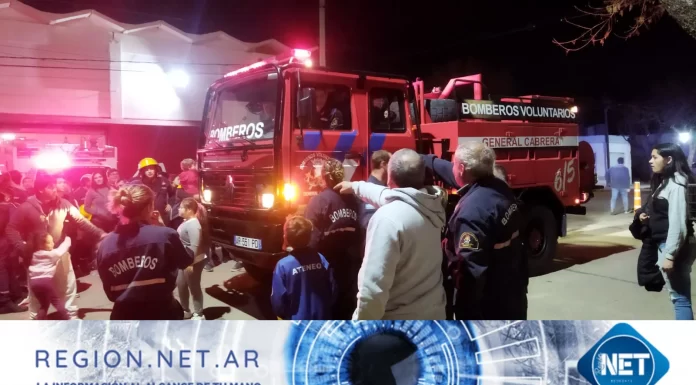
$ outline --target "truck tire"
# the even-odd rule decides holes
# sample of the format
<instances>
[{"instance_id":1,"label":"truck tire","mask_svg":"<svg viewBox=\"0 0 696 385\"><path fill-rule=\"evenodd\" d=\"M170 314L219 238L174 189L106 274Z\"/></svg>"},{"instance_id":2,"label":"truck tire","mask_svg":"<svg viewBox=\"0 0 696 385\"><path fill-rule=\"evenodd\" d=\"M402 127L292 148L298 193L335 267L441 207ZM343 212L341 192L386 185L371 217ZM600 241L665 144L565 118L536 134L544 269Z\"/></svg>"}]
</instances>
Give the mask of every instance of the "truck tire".
<instances>
[{"instance_id":1,"label":"truck tire","mask_svg":"<svg viewBox=\"0 0 696 385\"><path fill-rule=\"evenodd\" d=\"M243 266L247 274L255 280L260 283L272 282L272 277L273 271L265 269L255 265L253 265L247 262L243 262Z\"/></svg>"},{"instance_id":2,"label":"truck tire","mask_svg":"<svg viewBox=\"0 0 696 385\"><path fill-rule=\"evenodd\" d=\"M528 260L529 272L531 276L535 276L545 273L549 269L556 254L558 242L558 229L556 217L550 209L542 205L537 204L529 206L525 213L526 221L523 229L522 238L524 246L524 252Z\"/></svg>"},{"instance_id":3,"label":"truck tire","mask_svg":"<svg viewBox=\"0 0 696 385\"><path fill-rule=\"evenodd\" d=\"M447 99L432 99L426 101L426 107L430 115L431 121L434 123L454 121L458 120L458 104L455 100Z\"/></svg>"}]
</instances>

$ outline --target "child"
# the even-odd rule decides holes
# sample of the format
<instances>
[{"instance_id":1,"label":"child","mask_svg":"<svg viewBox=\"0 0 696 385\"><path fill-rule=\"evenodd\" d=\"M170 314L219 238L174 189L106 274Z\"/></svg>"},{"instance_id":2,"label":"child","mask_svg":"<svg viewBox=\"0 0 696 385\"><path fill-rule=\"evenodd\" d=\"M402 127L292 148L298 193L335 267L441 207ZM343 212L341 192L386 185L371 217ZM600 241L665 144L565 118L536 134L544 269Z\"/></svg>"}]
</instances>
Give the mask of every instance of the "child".
<instances>
[{"instance_id":1,"label":"child","mask_svg":"<svg viewBox=\"0 0 696 385\"><path fill-rule=\"evenodd\" d=\"M185 198L179 207L179 215L185 221L178 227L177 231L183 244L194 258L192 265L178 272L177 284L180 302L184 310L184 319L206 320L202 313L204 296L201 285L201 277L203 269L206 264L206 253L210 248L210 233L205 208L192 198ZM189 309L189 300L190 294L193 298L193 314Z\"/></svg>"},{"instance_id":2,"label":"child","mask_svg":"<svg viewBox=\"0 0 696 385\"><path fill-rule=\"evenodd\" d=\"M45 320L48 312L50 304L54 306L61 320L69 320L70 317L65 307L65 302L63 298L57 294L54 285L54 276L57 264L61 257L69 250L71 243L71 239L66 236L63 243L55 250L53 237L49 234L44 232L35 235L33 245L34 253L28 270L29 274L29 286L31 291L40 304L40 308L37 314L37 320Z\"/></svg>"},{"instance_id":3,"label":"child","mask_svg":"<svg viewBox=\"0 0 696 385\"><path fill-rule=\"evenodd\" d=\"M184 191L188 194L195 197L198 193L198 187L199 189L198 180L199 177L198 172L195 168L195 160L188 158L190 159L184 159L180 164L182 172L177 177L178 181L177 184L181 186Z\"/></svg>"},{"instance_id":4,"label":"child","mask_svg":"<svg viewBox=\"0 0 696 385\"><path fill-rule=\"evenodd\" d=\"M285 244L292 248L291 254L279 261L274 270L272 286L271 302L274 312L280 320L327 320L332 319L332 308L335 303L337 295L337 289L332 270L324 256L309 247L313 228L311 221L299 216L294 216L287 220L284 227L284 236Z\"/></svg>"}]
</instances>

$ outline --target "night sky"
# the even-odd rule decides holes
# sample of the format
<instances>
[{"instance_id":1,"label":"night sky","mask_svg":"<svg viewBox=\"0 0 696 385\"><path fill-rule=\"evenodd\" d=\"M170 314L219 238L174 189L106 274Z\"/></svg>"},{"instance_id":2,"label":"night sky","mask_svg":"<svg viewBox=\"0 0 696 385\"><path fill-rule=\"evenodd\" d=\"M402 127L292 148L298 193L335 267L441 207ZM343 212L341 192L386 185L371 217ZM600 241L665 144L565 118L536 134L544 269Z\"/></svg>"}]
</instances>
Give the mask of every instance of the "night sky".
<instances>
[{"instance_id":1,"label":"night sky","mask_svg":"<svg viewBox=\"0 0 696 385\"><path fill-rule=\"evenodd\" d=\"M574 97L579 100L588 124L602 119L600 100L608 100L625 103L638 102L660 95L677 98L695 93L696 42L668 17L628 41L613 37L604 46L588 47L581 51L568 54L552 43L552 38L573 38L574 28L560 21L564 17L578 16L568 1L447 1L411 2L419 5L404 5L403 1L327 0L327 43L328 65L333 68L356 69L418 76L426 79L426 87L442 85L451 77L481 72L493 95L539 94ZM259 41L273 37L292 47L309 47L318 45L318 0L177 0L21 0L27 4L49 12L70 12L83 9L95 9L122 22L139 23L162 19L187 32L202 33L222 30L244 41Z\"/></svg>"}]
</instances>

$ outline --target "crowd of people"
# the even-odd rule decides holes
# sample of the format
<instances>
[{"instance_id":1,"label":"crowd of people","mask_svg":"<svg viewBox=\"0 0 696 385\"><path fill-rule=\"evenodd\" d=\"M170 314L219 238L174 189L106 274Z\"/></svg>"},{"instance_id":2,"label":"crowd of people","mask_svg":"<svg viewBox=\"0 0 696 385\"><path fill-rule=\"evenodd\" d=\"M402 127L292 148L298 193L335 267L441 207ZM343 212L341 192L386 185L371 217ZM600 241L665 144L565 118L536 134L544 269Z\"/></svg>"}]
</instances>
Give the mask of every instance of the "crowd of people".
<instances>
[{"instance_id":1,"label":"crowd of people","mask_svg":"<svg viewBox=\"0 0 696 385\"><path fill-rule=\"evenodd\" d=\"M371 157L371 175L367 181L347 182L342 164L330 158L322 165L323 190L311 198L302 215L289 216L284 225L284 246L289 254L277 263L272 280L271 305L279 320L469 319L520 320L527 319L528 268L521 235L524 207L507 184L505 169L496 163L494 150L479 142L461 143L450 161L404 149L395 152L377 151ZM27 306L31 319L44 319L51 304L61 320L77 318L75 266L97 270L107 297L114 303L111 320L205 319L201 277L214 255L205 208L198 201L198 177L193 160L183 160L181 173L171 182L153 158L141 160L137 177L124 183L114 170L92 174L73 192L62 179L42 174L28 190L26 180L12 172L0 176L0 313L24 311ZM655 146L650 161L654 173L650 199L636 215L632 230L643 243L638 280L650 290L667 288L678 319L692 319L690 271L696 257L695 241L687 188L694 178L682 149L673 143ZM449 189L457 189L458 202L448 219ZM446 188L426 183L437 178Z\"/></svg>"},{"instance_id":2,"label":"crowd of people","mask_svg":"<svg viewBox=\"0 0 696 385\"><path fill-rule=\"evenodd\" d=\"M337 161L327 160L321 170L326 188L309 201L303 217L290 217L285 226L285 241L290 254L276 265L271 300L277 318L295 320L318 319L526 319L528 274L520 236L522 222L519 204L505 180L505 170L495 163L495 151L481 143L465 143L458 148L451 162L403 148L393 154L379 150L372 155L372 173L367 182L345 182L343 166ZM435 176L449 188L456 188L461 198L448 221L447 216L448 190L424 184L428 175Z\"/></svg>"},{"instance_id":3,"label":"crowd of people","mask_svg":"<svg viewBox=\"0 0 696 385\"><path fill-rule=\"evenodd\" d=\"M96 270L102 280L106 294L115 303L111 319L181 319L185 318L204 319L201 277L204 267L213 268L208 257L211 247L205 211L197 201L197 173L193 159L185 159L181 164L182 172L172 182L153 158L145 158L139 163L137 176L129 181L122 180L116 169L98 170L81 178L79 187L72 191L64 176L39 173L34 181L23 178L20 172L13 171L0 175L0 314L29 311L29 319L45 319L50 305L55 308L59 319L77 319L77 276ZM154 303L149 294L138 296L145 286L150 291L168 293L172 300L165 307L162 301ZM152 271L167 273L168 279L140 280ZM179 301L173 300L171 292L178 287ZM175 301L177 305L175 313L167 312ZM193 309L189 309L189 296L193 297Z\"/></svg>"},{"instance_id":4,"label":"crowd of people","mask_svg":"<svg viewBox=\"0 0 696 385\"><path fill-rule=\"evenodd\" d=\"M367 182L344 182L341 163L326 161L323 170L325 190L311 200L303 217L291 217L285 225L285 240L291 251L276 267L273 281L272 304L278 318L295 320L314 319L469 319L526 320L528 272L521 236L523 207L507 184L505 168L495 163L495 152L483 143L460 144L451 162L429 155L420 155L410 150L400 150L392 155L379 150L372 158L372 174ZM696 257L696 251L688 184L696 183L684 153L678 145L669 143L656 146L649 161L653 171L650 200L637 213L631 229L643 243L638 269L639 283L652 291L667 289L677 320L693 320L690 274ZM427 173L433 174L449 188L457 188L460 199L448 221L445 216L447 196L446 190L423 184Z\"/></svg>"}]
</instances>

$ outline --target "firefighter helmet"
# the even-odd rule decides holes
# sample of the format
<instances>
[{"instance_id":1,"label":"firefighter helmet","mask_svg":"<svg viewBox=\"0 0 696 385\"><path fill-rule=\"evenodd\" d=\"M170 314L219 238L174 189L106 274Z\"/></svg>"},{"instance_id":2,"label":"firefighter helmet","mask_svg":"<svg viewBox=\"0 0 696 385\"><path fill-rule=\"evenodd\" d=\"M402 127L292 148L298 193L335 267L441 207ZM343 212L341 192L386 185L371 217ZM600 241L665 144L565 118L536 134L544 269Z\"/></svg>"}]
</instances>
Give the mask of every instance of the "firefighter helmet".
<instances>
[{"instance_id":1,"label":"firefighter helmet","mask_svg":"<svg viewBox=\"0 0 696 385\"><path fill-rule=\"evenodd\" d=\"M141 170L146 167L151 166L157 166L159 165L155 159L153 158L144 158L139 162L138 166L138 170Z\"/></svg>"},{"instance_id":2,"label":"firefighter helmet","mask_svg":"<svg viewBox=\"0 0 696 385\"><path fill-rule=\"evenodd\" d=\"M86 219L91 221L92 217L92 215L86 212L85 207L84 209L84 204L82 205L80 205L79 210L80 212Z\"/></svg>"}]
</instances>

